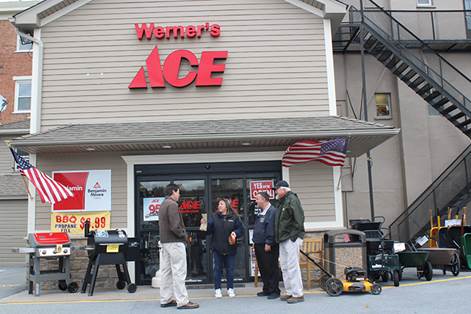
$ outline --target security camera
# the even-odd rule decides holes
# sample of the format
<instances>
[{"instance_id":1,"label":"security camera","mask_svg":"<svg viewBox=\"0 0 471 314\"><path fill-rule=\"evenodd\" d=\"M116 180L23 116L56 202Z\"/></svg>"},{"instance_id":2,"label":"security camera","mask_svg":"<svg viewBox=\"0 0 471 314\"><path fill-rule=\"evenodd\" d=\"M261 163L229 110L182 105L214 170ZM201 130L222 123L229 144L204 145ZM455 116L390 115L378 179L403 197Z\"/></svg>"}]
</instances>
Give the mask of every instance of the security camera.
<instances>
[{"instance_id":1,"label":"security camera","mask_svg":"<svg viewBox=\"0 0 471 314\"><path fill-rule=\"evenodd\" d=\"M0 95L0 112L2 112L6 110L8 104L7 100L4 96Z\"/></svg>"}]
</instances>

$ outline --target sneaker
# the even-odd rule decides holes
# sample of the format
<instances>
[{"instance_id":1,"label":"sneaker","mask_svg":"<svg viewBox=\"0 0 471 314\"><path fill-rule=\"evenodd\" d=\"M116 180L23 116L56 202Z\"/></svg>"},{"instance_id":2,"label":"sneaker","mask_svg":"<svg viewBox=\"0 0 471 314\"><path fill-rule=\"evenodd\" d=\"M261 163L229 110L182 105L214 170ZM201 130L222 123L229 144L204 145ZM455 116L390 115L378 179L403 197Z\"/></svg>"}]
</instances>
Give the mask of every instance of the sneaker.
<instances>
[{"instance_id":1,"label":"sneaker","mask_svg":"<svg viewBox=\"0 0 471 314\"><path fill-rule=\"evenodd\" d=\"M197 303L189 302L188 303L182 306L177 307L177 309L195 309L199 308L199 305Z\"/></svg>"},{"instance_id":2,"label":"sneaker","mask_svg":"<svg viewBox=\"0 0 471 314\"><path fill-rule=\"evenodd\" d=\"M234 289L230 288L227 290L227 292L229 297L232 298L236 296Z\"/></svg>"},{"instance_id":3,"label":"sneaker","mask_svg":"<svg viewBox=\"0 0 471 314\"><path fill-rule=\"evenodd\" d=\"M286 301L291 298L292 298L292 296L287 294L284 294L280 296L280 300L282 301Z\"/></svg>"},{"instance_id":4,"label":"sneaker","mask_svg":"<svg viewBox=\"0 0 471 314\"><path fill-rule=\"evenodd\" d=\"M221 289L216 289L215 292L215 297L218 298L222 298L222 293Z\"/></svg>"},{"instance_id":5,"label":"sneaker","mask_svg":"<svg viewBox=\"0 0 471 314\"><path fill-rule=\"evenodd\" d=\"M304 302L304 296L296 297L293 296L287 300L287 303L292 304L303 302Z\"/></svg>"},{"instance_id":6,"label":"sneaker","mask_svg":"<svg viewBox=\"0 0 471 314\"><path fill-rule=\"evenodd\" d=\"M262 297L267 296L270 294L263 291L260 292L259 293L258 291L257 296Z\"/></svg>"}]
</instances>

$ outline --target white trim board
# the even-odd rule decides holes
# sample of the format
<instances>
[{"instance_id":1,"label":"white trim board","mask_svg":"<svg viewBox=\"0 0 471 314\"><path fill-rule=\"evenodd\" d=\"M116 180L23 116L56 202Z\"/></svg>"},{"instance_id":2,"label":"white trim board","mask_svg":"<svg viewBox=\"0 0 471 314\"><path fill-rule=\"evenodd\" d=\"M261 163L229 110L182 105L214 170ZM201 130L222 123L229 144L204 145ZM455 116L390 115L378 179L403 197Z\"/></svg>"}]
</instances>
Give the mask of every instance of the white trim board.
<instances>
[{"instance_id":1,"label":"white trim board","mask_svg":"<svg viewBox=\"0 0 471 314\"><path fill-rule=\"evenodd\" d=\"M327 78L328 84L329 108L329 115L337 116L337 107L335 87L335 75L333 55L332 39L331 20L329 19L324 19L323 18L325 51L326 61Z\"/></svg>"}]
</instances>

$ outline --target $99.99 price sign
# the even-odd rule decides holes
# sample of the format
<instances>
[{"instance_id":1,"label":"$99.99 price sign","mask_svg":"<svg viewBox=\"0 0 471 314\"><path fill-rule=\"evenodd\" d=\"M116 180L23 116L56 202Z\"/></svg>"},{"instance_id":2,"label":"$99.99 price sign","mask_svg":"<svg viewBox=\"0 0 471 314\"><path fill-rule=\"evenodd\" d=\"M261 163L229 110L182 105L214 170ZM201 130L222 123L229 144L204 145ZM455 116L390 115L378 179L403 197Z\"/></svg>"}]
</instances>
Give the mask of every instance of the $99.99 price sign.
<instances>
[{"instance_id":1,"label":"$99.99 price sign","mask_svg":"<svg viewBox=\"0 0 471 314\"><path fill-rule=\"evenodd\" d=\"M51 213L51 231L56 232L66 232L72 235L77 235L84 236L84 227L86 220L90 221L90 230L97 230L110 229L110 211L104 212L75 213L57 213L55 212Z\"/></svg>"}]
</instances>

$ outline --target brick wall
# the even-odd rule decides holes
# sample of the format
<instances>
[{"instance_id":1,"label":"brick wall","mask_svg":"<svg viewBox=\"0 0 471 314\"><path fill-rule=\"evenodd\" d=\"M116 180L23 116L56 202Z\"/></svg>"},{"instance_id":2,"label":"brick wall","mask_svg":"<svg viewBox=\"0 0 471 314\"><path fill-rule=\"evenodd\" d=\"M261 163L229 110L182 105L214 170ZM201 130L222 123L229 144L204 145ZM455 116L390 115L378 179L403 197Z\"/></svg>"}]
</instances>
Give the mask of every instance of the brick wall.
<instances>
[{"instance_id":1,"label":"brick wall","mask_svg":"<svg viewBox=\"0 0 471 314\"><path fill-rule=\"evenodd\" d=\"M16 41L17 39L15 29L9 21L0 20L0 95L2 95L8 100L8 106L6 110L0 114L0 122L3 124L25 120L29 118L29 114L17 114L11 113L14 109L15 83L12 78L15 76L31 76L32 70L32 52L16 52Z\"/></svg>"}]
</instances>

